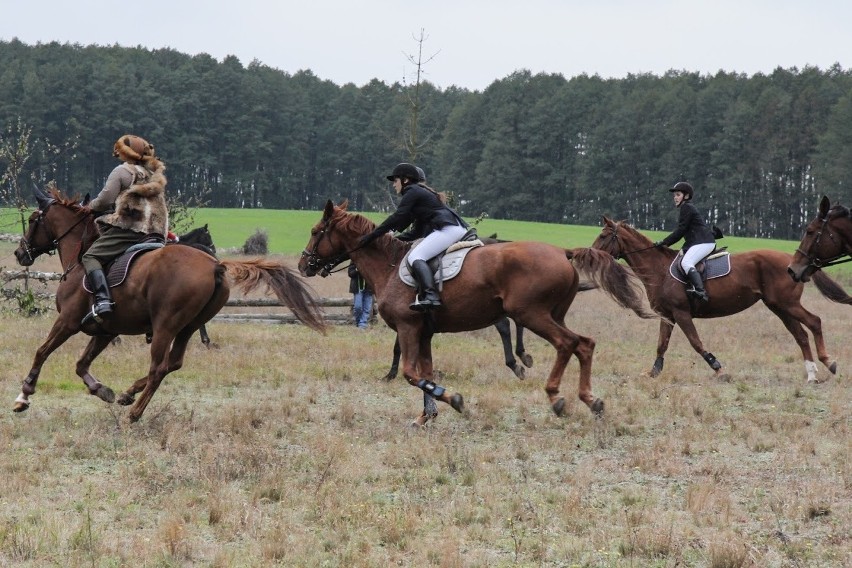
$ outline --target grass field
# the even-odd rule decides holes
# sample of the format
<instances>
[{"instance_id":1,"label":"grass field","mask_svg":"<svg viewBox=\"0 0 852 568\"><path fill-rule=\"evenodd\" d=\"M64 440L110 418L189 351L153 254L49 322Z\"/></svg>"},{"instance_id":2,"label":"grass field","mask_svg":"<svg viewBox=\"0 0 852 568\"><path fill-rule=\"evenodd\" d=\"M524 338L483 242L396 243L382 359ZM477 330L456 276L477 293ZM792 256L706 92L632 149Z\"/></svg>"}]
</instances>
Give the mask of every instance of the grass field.
<instances>
[{"instance_id":1,"label":"grass field","mask_svg":"<svg viewBox=\"0 0 852 568\"><path fill-rule=\"evenodd\" d=\"M702 338L734 377L719 383L679 330L674 333L662 376L651 379L657 323L634 317L594 290L580 295L568 315L568 327L597 339L592 387L607 403L605 417L597 421L576 397L578 365L572 360L562 381L569 414L561 419L551 413L542 387L553 358L552 347L530 334L526 346L536 362L521 382L504 366L495 330L436 337L434 353L444 386L465 396L469 416L443 406L439 418L423 431L407 426L423 405L420 393L400 379L384 383L394 336L381 322L365 333L339 326L323 337L302 327L214 323L208 327L217 348L209 350L193 340L183 369L167 377L139 424L128 425L124 406L107 405L87 394L73 367L87 339L75 336L48 360L27 413L0 412L0 566L134 567L413 566L468 567L852 567L852 409L848 371L852 358L851 307L830 304L808 286L804 305L821 316L829 350L840 364L837 377L820 367L821 384L807 387L799 350L778 319L760 305L732 317L697 322ZM1 400L10 409L36 349L52 324L53 314L24 318L0 312ZM147 347L139 336L109 348L93 365L94 375L120 392L148 369ZM346 297L348 279L342 273L310 281L319 296ZM51 256L34 269L53 270L57 259Z\"/></svg>"},{"instance_id":2,"label":"grass field","mask_svg":"<svg viewBox=\"0 0 852 568\"><path fill-rule=\"evenodd\" d=\"M127 424L127 409L91 398L73 368L87 338L76 336L47 360L29 411L16 415L9 409L55 314L26 318L0 310L0 385L0 477L0 566L133 567L186 567L363 566L656 568L852 567L852 406L848 370L852 360L852 307L831 304L808 285L804 305L821 316L829 350L840 366L836 377L820 366L821 384L806 386L800 352L780 321L761 305L731 317L696 322L703 339L733 378L720 383L676 329L661 377L646 376L654 360L657 324L624 311L597 291L580 294L567 317L569 328L597 339L592 387L607 403L604 419L596 420L576 398L578 365L572 360L561 383L569 413L561 419L551 413L542 387L554 357L552 347L528 333L527 348L536 362L521 382L505 367L494 329L434 338L434 356L444 387L464 395L469 414L459 415L444 405L437 420L421 431L407 425L422 407L422 396L401 379L385 383L394 336L380 321L367 332L336 326L325 337L298 326L214 323L208 327L216 348L209 350L193 340L184 368L167 377L139 424ZM272 251L293 250L282 257L293 267L320 212L222 212L205 209L197 224L209 223L219 248L238 247L257 227L268 230ZM147 371L148 349L141 337L130 337L107 349L91 368L95 375L119 393ZM480 233L516 239L536 238L569 246L589 246L599 228L485 221ZM346 272L309 280L319 297L346 297ZM11 243L0 243L0 266L15 268ZM39 259L33 270L57 271L56 256ZM760 241L758 248L795 249L794 243ZM749 240L725 238L732 251Z\"/></svg>"}]
</instances>

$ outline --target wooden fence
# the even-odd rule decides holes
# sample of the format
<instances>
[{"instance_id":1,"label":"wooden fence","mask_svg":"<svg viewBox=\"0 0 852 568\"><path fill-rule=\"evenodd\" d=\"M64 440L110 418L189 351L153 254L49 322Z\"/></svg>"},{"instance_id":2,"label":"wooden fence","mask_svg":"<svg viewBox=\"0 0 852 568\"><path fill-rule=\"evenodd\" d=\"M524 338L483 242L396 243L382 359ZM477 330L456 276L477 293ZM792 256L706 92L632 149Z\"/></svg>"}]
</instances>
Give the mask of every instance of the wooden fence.
<instances>
[{"instance_id":1,"label":"wooden fence","mask_svg":"<svg viewBox=\"0 0 852 568\"><path fill-rule=\"evenodd\" d=\"M264 312L247 312L241 313L221 312L214 317L212 321L223 322L235 322L274 323L280 324L291 323L299 323L292 313L274 313L274 308L287 308L275 298L232 298L225 305L229 308L270 308ZM316 298L317 304L324 308L348 308L337 313L325 313L326 323L339 325L351 323L351 309L353 302L352 298ZM0 280L3 284L15 280L36 280L43 283L60 280L61 273L15 270L3 270L0 274ZM39 298L53 298L56 294L36 294Z\"/></svg>"}]
</instances>

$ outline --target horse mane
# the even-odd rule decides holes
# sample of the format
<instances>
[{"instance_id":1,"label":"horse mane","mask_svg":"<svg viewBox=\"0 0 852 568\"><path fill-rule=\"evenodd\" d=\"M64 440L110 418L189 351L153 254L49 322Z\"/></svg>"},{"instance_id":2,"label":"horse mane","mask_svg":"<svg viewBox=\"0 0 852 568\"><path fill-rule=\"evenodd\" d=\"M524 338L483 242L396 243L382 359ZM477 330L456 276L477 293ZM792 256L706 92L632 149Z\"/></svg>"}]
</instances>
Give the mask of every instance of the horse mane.
<instances>
[{"instance_id":1,"label":"horse mane","mask_svg":"<svg viewBox=\"0 0 852 568\"><path fill-rule=\"evenodd\" d=\"M80 197L78 193L72 196L66 196L58 187L51 187L48 191L50 196L60 204L71 208L77 211L83 207L80 204Z\"/></svg>"},{"instance_id":2,"label":"horse mane","mask_svg":"<svg viewBox=\"0 0 852 568\"><path fill-rule=\"evenodd\" d=\"M832 218L840 217L843 218L848 218L852 217L848 208L839 204L835 204L837 205L832 206L829 212L829 217Z\"/></svg>"}]
</instances>

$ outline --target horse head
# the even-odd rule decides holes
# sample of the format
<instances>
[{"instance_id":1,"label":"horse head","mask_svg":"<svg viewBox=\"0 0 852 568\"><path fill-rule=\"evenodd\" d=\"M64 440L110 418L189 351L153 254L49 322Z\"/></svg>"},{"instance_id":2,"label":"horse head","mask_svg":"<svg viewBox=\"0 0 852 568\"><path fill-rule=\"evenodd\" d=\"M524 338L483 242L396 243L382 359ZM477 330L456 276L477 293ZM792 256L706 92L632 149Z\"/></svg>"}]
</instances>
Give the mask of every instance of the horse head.
<instances>
[{"instance_id":1,"label":"horse head","mask_svg":"<svg viewBox=\"0 0 852 568\"><path fill-rule=\"evenodd\" d=\"M23 266L31 266L38 257L45 253L49 254L59 247L59 242L76 228L81 232L87 226L83 222L90 219L90 215L79 215L81 208L73 199L58 198L58 193L49 194L36 186L34 192L39 208L30 215L24 235L14 253L18 263Z\"/></svg>"},{"instance_id":2,"label":"horse head","mask_svg":"<svg viewBox=\"0 0 852 568\"><path fill-rule=\"evenodd\" d=\"M327 276L334 267L348 258L348 251L353 247L348 245L349 240L343 232L338 229L344 220L350 217L347 211L348 200L343 200L340 204L336 205L329 199L324 207L322 219L311 229L311 234L308 242L302 253L298 266L300 273L305 276L314 276L318 273L322 276Z\"/></svg>"},{"instance_id":3,"label":"horse head","mask_svg":"<svg viewBox=\"0 0 852 568\"><path fill-rule=\"evenodd\" d=\"M608 253L615 258L619 258L623 252L623 245L619 238L619 230L622 224L602 215L603 226L602 230L591 246L591 248L599 249Z\"/></svg>"},{"instance_id":4,"label":"horse head","mask_svg":"<svg viewBox=\"0 0 852 568\"><path fill-rule=\"evenodd\" d=\"M789 275L797 282L808 282L812 274L824 266L828 266L847 254L850 244L836 226L843 219L849 219L849 210L841 205L836 205L832 208L828 196L823 196L820 201L816 217L806 227L802 238L787 269Z\"/></svg>"}]
</instances>

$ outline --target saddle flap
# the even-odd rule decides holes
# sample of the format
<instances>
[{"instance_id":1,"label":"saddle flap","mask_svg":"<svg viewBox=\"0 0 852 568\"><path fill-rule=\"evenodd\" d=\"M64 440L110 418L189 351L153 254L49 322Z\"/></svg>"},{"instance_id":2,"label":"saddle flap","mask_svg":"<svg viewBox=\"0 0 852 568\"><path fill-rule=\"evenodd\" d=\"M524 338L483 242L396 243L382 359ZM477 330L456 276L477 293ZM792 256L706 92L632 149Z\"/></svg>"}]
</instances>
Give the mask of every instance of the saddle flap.
<instances>
[{"instance_id":1,"label":"saddle flap","mask_svg":"<svg viewBox=\"0 0 852 568\"><path fill-rule=\"evenodd\" d=\"M120 256L110 263L106 270L107 283L111 289L120 285L125 281L130 269L132 263L139 255L164 247L162 243L151 243L142 243L132 246ZM83 288L89 293L93 292L88 285L87 279L84 275L83 280Z\"/></svg>"}]
</instances>

